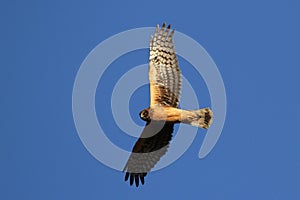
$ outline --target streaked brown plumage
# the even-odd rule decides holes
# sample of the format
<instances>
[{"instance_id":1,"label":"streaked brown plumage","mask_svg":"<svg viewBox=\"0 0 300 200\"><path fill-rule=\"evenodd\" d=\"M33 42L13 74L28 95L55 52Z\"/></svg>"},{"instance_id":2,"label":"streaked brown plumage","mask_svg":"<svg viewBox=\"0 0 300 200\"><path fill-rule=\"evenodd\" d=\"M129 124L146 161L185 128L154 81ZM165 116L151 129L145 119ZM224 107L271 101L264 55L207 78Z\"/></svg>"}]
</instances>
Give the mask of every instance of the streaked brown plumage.
<instances>
[{"instance_id":1,"label":"streaked brown plumage","mask_svg":"<svg viewBox=\"0 0 300 200\"><path fill-rule=\"evenodd\" d=\"M167 151L172 137L173 129L175 123L184 123L207 129L212 122L212 111L208 108L196 110L186 110L178 109L181 89L181 73L179 68L174 46L173 39L174 30L170 31L170 24L167 28L164 22L161 28L157 25L154 36L150 38L149 76L150 88L150 107L141 111L140 116L147 123L140 137L134 146L131 154L125 166L123 171L126 172L125 181L130 180L130 186L135 182L136 186L139 186L139 182L144 183L144 178Z\"/></svg>"}]
</instances>

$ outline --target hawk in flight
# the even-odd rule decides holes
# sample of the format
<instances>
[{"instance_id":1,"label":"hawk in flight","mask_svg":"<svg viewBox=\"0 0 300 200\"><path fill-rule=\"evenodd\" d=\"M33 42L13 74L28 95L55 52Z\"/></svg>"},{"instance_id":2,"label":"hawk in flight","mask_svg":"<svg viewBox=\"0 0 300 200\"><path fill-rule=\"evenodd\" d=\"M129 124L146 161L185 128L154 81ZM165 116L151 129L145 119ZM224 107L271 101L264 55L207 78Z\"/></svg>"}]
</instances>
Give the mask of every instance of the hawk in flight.
<instances>
[{"instance_id":1,"label":"hawk in flight","mask_svg":"<svg viewBox=\"0 0 300 200\"><path fill-rule=\"evenodd\" d=\"M123 170L126 174L125 177L125 181L130 180L130 186L134 183L138 187L140 181L143 185L145 181L144 179L147 174L167 151L170 141L172 137L173 129L175 123L184 123L207 129L212 122L213 114L211 110L207 108L196 110L183 110L178 108L180 98L181 84L181 73L178 64L173 41L174 30L170 31L170 24L167 28L164 22L161 28L157 25L154 35L150 39L149 75L150 89L150 106L140 112L140 118L146 122L146 125L140 137L135 144L132 150L132 152Z\"/></svg>"}]
</instances>

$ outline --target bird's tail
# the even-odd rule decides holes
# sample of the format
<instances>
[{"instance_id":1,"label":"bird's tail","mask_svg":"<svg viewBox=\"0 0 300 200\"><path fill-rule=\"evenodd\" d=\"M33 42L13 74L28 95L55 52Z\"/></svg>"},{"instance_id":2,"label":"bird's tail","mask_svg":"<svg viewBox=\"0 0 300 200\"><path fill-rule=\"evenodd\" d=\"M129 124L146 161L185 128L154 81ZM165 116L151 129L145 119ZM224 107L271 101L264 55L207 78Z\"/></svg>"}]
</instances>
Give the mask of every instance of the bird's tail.
<instances>
[{"instance_id":1,"label":"bird's tail","mask_svg":"<svg viewBox=\"0 0 300 200\"><path fill-rule=\"evenodd\" d=\"M213 120L213 112L208 108L202 108L204 109L194 110L186 111L189 113L186 113L184 119L183 118L182 122L185 123L198 127L200 127L206 129L210 126Z\"/></svg>"}]
</instances>

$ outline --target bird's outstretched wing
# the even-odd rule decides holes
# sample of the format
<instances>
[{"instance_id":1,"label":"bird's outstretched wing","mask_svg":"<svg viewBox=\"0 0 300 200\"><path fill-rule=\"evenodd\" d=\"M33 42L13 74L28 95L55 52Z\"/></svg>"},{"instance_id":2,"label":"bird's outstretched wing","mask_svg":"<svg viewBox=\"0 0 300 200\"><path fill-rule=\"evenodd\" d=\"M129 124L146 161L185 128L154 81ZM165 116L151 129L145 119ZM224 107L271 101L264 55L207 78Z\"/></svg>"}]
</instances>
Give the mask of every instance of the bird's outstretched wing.
<instances>
[{"instance_id":1,"label":"bird's outstretched wing","mask_svg":"<svg viewBox=\"0 0 300 200\"><path fill-rule=\"evenodd\" d=\"M160 29L158 24L154 34L154 36L150 38L150 46L149 69L150 93L150 107L159 106L166 106L177 107L180 99L181 83L181 73L179 68L174 46L173 39L174 30L170 31L170 24L167 28L165 22Z\"/></svg>"},{"instance_id":2,"label":"bird's outstretched wing","mask_svg":"<svg viewBox=\"0 0 300 200\"><path fill-rule=\"evenodd\" d=\"M127 181L130 177L130 186L135 182L136 186L138 187L140 181L144 185L144 178L147 174L154 166L166 152L168 147L169 147L169 143L172 137L173 129L174 125L173 123L157 121L152 121L147 123L141 135L141 136L135 144L133 148L132 153L129 158L125 166L123 171L126 172L125 181Z\"/></svg>"}]
</instances>

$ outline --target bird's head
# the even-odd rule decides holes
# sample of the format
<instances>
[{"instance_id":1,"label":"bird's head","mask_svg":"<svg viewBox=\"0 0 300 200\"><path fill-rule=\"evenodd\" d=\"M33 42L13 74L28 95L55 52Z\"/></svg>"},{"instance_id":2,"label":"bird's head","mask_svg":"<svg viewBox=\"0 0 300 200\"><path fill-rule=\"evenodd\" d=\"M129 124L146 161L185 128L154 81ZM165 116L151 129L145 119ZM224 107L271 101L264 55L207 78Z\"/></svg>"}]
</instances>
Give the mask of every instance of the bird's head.
<instances>
[{"instance_id":1,"label":"bird's head","mask_svg":"<svg viewBox=\"0 0 300 200\"><path fill-rule=\"evenodd\" d=\"M149 120L150 122L150 113L149 108L142 110L139 114L140 118L143 120L148 122Z\"/></svg>"}]
</instances>

